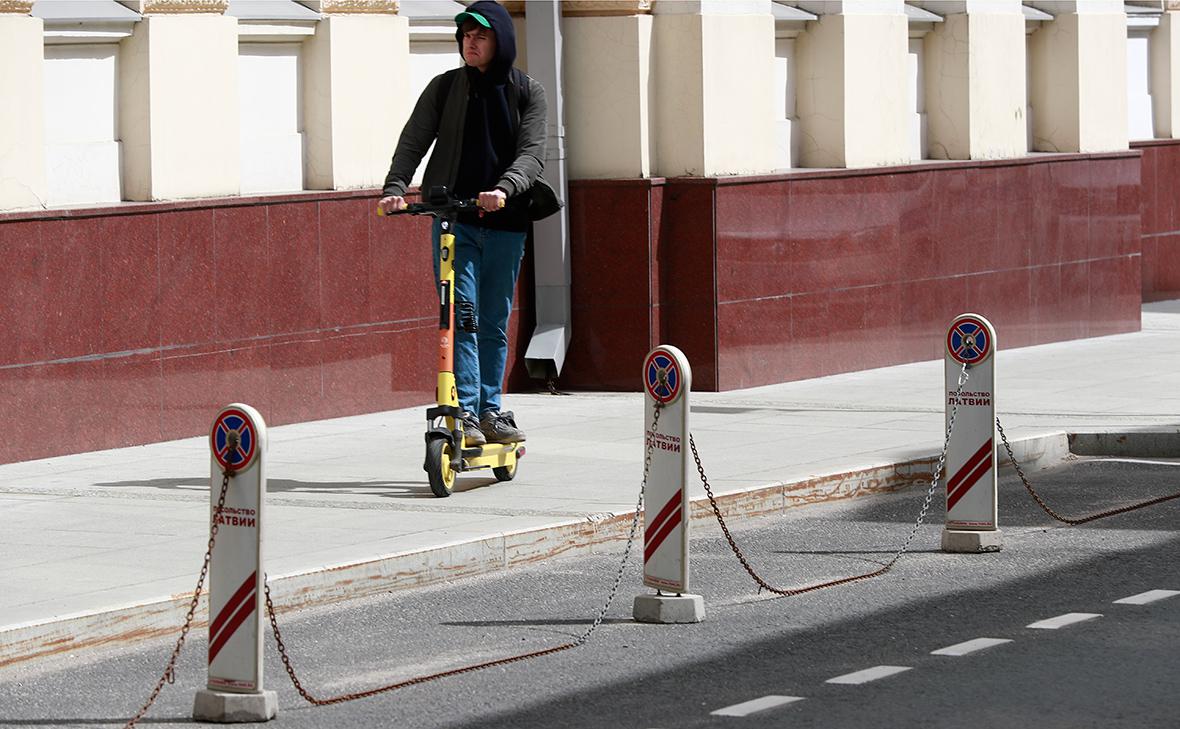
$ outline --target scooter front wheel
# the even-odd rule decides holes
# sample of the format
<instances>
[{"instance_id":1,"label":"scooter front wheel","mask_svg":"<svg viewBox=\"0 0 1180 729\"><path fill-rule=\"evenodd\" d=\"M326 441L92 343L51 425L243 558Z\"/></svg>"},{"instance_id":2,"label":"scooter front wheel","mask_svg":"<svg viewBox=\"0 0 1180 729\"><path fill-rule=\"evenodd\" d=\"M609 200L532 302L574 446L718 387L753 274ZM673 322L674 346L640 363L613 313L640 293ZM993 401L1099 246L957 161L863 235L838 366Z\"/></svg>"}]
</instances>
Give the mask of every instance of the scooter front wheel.
<instances>
[{"instance_id":1,"label":"scooter front wheel","mask_svg":"<svg viewBox=\"0 0 1180 729\"><path fill-rule=\"evenodd\" d=\"M431 490L436 497L447 497L452 494L455 480L455 472L451 467L451 445L445 438L433 438L427 442L427 449L425 465Z\"/></svg>"}]
</instances>

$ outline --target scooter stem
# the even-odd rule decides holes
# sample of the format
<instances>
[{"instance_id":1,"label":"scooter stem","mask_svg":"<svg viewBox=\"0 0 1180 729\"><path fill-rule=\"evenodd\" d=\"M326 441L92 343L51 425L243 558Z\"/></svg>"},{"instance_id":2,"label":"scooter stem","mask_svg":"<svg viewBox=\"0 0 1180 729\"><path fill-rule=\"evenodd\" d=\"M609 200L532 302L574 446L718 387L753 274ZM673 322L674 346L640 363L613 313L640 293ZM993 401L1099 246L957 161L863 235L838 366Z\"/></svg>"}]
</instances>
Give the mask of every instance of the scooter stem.
<instances>
[{"instance_id":1,"label":"scooter stem","mask_svg":"<svg viewBox=\"0 0 1180 729\"><path fill-rule=\"evenodd\" d=\"M438 377L436 387L436 405L459 409L454 371L454 343L455 325L454 286L455 276L454 272L455 238L453 231L454 219L443 215L440 219L439 256L439 300L440 304L438 358ZM460 418L447 416L447 427L452 433L451 468L457 471L461 469L463 443L463 427Z\"/></svg>"}]
</instances>

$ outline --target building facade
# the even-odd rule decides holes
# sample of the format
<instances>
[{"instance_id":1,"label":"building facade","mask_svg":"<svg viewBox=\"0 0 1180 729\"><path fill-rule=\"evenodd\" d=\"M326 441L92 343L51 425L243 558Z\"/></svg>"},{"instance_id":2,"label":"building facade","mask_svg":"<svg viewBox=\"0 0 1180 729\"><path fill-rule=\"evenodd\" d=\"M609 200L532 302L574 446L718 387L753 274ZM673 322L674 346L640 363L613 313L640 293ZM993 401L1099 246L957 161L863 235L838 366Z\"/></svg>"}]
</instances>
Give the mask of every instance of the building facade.
<instances>
[{"instance_id":1,"label":"building facade","mask_svg":"<svg viewBox=\"0 0 1180 729\"><path fill-rule=\"evenodd\" d=\"M533 387L523 362L531 333L552 306L536 262L560 249L568 288L568 347L556 384L572 388L637 390L640 359L657 341L676 344L690 356L698 389L731 389L934 358L949 319L969 309L990 317L1004 348L1137 330L1141 301L1180 297L1180 2L964 0L563 0L558 31L562 81L551 145L569 177L563 241L535 235L522 276L511 340L509 390ZM1 462L197 435L226 401L250 401L274 424L421 404L433 398L433 312L426 223L375 218L374 203L402 124L429 78L460 63L450 18L463 6L440 0L0 0L0 276L6 336L0 339L0 411L8 414L12 436L0 448ZM518 20L520 66L528 67L529 2L505 2Z\"/></svg>"}]
</instances>

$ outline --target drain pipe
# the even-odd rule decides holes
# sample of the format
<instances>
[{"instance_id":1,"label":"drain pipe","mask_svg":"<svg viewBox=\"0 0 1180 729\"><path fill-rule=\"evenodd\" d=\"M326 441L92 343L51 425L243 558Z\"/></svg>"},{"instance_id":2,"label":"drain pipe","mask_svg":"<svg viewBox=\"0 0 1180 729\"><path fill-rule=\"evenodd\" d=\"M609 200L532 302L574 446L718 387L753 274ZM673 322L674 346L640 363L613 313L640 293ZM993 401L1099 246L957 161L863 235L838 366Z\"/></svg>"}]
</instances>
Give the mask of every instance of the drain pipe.
<instances>
[{"instance_id":1,"label":"drain pipe","mask_svg":"<svg viewBox=\"0 0 1180 729\"><path fill-rule=\"evenodd\" d=\"M548 381L550 385L560 375L570 340L570 246L567 206L553 216L534 223L535 301L536 326L525 354L525 364L530 377ZM565 130L563 120L562 52L561 15L558 0L526 0L527 59L529 74L544 86L548 103L547 152L544 162L545 176L562 200L569 201L565 159Z\"/></svg>"}]
</instances>

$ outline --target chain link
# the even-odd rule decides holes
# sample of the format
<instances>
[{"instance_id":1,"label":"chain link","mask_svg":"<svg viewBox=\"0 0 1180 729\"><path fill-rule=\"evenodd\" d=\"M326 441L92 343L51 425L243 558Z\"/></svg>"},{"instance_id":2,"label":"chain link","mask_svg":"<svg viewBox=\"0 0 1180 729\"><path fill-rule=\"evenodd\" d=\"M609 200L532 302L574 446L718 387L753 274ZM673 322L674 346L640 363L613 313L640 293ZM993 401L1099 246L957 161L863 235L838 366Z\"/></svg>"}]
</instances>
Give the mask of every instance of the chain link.
<instances>
[{"instance_id":1,"label":"chain link","mask_svg":"<svg viewBox=\"0 0 1180 729\"><path fill-rule=\"evenodd\" d=\"M615 597L623 576L637 532L640 515L643 509L647 481L649 474L655 439L663 403L656 401L654 407L652 429L646 433L645 456L642 482L640 491L623 557L610 592L606 601L592 625L575 642L576 646L585 644L604 619Z\"/></svg>"},{"instance_id":2,"label":"chain link","mask_svg":"<svg viewBox=\"0 0 1180 729\"><path fill-rule=\"evenodd\" d=\"M755 571L737 544L726 523L710 485L691 433L689 442L701 480L712 508L731 549L749 575L759 586L759 593L763 590L782 596L795 596L827 588L876 577L889 571L906 552L922 524L928 512L945 464L947 452L958 409L957 401L969 376L965 363L960 372L943 446L921 510L909 536L891 559L878 569L862 574L837 579L795 589L782 589L771 586Z\"/></svg>"},{"instance_id":3,"label":"chain link","mask_svg":"<svg viewBox=\"0 0 1180 729\"><path fill-rule=\"evenodd\" d=\"M189 631L190 631L209 570L219 526L220 517L225 504L229 483L234 474L233 469L226 469L223 473L223 479L218 500L211 519L209 537L201 571L179 637L164 671L150 695L139 711L125 724L123 729L132 729L146 714L159 696L165 683L174 684L176 665Z\"/></svg>"},{"instance_id":4,"label":"chain link","mask_svg":"<svg viewBox=\"0 0 1180 729\"><path fill-rule=\"evenodd\" d=\"M1180 498L1180 492L1121 507L1111 509L1087 516L1078 518L1071 518L1060 515L1048 505L1032 486L1015 456L1011 446L998 416L996 417L996 425L1009 458L1028 493L1045 512L1051 517L1066 524L1075 526L1099 519L1117 515L1168 501L1173 499Z\"/></svg>"},{"instance_id":5,"label":"chain link","mask_svg":"<svg viewBox=\"0 0 1180 729\"><path fill-rule=\"evenodd\" d=\"M351 701L437 680L550 655L584 645L603 621L618 591L637 532L639 517L642 510L654 443L654 433L658 425L662 404L657 402L654 410L652 428L647 438L643 478L639 495L623 557L608 597L593 622L583 634L573 641L549 648L417 677L399 682L357 692L353 692L325 698L316 697L304 687L295 670L288 651L282 637L270 591L269 584L264 574L265 603L278 653L294 688L305 701L316 706L327 706Z\"/></svg>"}]
</instances>

